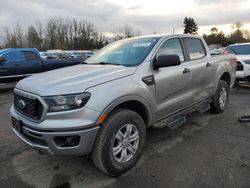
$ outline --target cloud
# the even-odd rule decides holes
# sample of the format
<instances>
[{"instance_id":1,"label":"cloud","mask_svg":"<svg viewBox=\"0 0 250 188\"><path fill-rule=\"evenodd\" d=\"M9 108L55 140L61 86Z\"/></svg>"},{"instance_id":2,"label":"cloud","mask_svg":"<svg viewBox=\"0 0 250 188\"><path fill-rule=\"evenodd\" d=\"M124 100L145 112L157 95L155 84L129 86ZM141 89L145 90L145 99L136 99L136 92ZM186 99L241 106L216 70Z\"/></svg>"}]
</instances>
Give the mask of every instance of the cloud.
<instances>
[{"instance_id":1,"label":"cloud","mask_svg":"<svg viewBox=\"0 0 250 188\"><path fill-rule=\"evenodd\" d=\"M250 3L246 0L193 0L186 0L190 2L190 7L184 11L175 10L170 13L161 14L155 10L153 14L141 14L146 5L143 3L139 4L129 4L131 1L128 1L125 7L123 3L114 0L54 0L10 0L1 2L0 21L0 28L3 28L4 26L13 27L18 23L25 28L29 25L35 23L38 19L44 23L50 17L76 18L87 20L95 25L101 32L117 30L126 24L141 30L142 34L152 34L153 32L170 33L175 28L177 32L182 32L183 20L185 16L193 17L199 26L225 24L229 24L238 21L246 22L250 23L250 19L249 15L250 9ZM156 0L152 3L158 3L160 7L168 5L171 6L171 3L167 2L161 3L161 0ZM182 2L179 0L175 0L175 3ZM154 11L151 7L146 7Z\"/></svg>"},{"instance_id":2,"label":"cloud","mask_svg":"<svg viewBox=\"0 0 250 188\"><path fill-rule=\"evenodd\" d=\"M122 9L120 6L109 3L104 1L98 0L83 0L85 1L77 0L70 1L66 0L52 0L54 1L46 0L35 0L37 1L29 0L21 0L23 1L15 0L1 1L0 22L1 26L10 26L15 24L18 22L24 25L30 24L34 22L34 20L40 20L44 21L49 17L59 16L66 17L76 17L80 19L86 19L96 21L107 21L113 17ZM8 19L1 19L7 14Z\"/></svg>"},{"instance_id":3,"label":"cloud","mask_svg":"<svg viewBox=\"0 0 250 188\"><path fill-rule=\"evenodd\" d=\"M134 11L142 8L144 6L140 5L135 5L137 6L132 6L128 8L127 9L127 10L132 11Z\"/></svg>"},{"instance_id":4,"label":"cloud","mask_svg":"<svg viewBox=\"0 0 250 188\"><path fill-rule=\"evenodd\" d=\"M195 0L195 4L202 5L216 4L214 5L218 4L216 5L221 4L229 4L227 3L232 4L239 4L244 3L248 0L237 0L239 1L231 0Z\"/></svg>"}]
</instances>

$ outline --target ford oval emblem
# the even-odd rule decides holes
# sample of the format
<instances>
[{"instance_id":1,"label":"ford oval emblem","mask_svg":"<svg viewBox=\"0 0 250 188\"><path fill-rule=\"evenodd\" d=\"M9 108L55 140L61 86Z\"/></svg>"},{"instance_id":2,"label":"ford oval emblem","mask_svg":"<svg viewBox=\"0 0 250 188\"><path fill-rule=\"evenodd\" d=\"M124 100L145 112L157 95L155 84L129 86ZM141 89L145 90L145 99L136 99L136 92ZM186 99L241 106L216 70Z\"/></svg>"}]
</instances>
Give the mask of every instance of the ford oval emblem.
<instances>
[{"instance_id":1,"label":"ford oval emblem","mask_svg":"<svg viewBox=\"0 0 250 188\"><path fill-rule=\"evenodd\" d=\"M19 100L17 104L18 107L22 110L26 107L26 103L22 100Z\"/></svg>"}]
</instances>

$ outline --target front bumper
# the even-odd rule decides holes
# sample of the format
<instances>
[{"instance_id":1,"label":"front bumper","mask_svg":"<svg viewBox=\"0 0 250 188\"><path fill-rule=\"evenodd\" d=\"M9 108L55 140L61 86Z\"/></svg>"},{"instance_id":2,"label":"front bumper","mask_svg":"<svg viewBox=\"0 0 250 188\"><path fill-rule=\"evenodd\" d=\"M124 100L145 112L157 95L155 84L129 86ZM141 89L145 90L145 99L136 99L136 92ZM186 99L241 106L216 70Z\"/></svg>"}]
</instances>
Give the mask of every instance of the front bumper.
<instances>
[{"instance_id":1,"label":"front bumper","mask_svg":"<svg viewBox=\"0 0 250 188\"><path fill-rule=\"evenodd\" d=\"M236 71L236 79L244 79L245 76L244 71Z\"/></svg>"},{"instance_id":2,"label":"front bumper","mask_svg":"<svg viewBox=\"0 0 250 188\"><path fill-rule=\"evenodd\" d=\"M92 149L94 143L100 126L82 124L82 126L77 126L70 124L66 125L64 124L69 122L64 120L58 120L58 122L53 118L53 120L46 120L38 124L34 124L34 122L29 121L23 117L18 114L12 106L11 111L12 125L12 129L16 136L20 139L25 143L35 149L53 155L86 155L90 153ZM76 145L72 146L62 146L54 140L60 137L60 138L71 137L80 137L79 141ZM15 124L17 121L20 127L17 129ZM61 121L64 125L59 127L58 124ZM52 128L53 129L48 129L50 123ZM57 124L57 130L53 125Z\"/></svg>"}]
</instances>

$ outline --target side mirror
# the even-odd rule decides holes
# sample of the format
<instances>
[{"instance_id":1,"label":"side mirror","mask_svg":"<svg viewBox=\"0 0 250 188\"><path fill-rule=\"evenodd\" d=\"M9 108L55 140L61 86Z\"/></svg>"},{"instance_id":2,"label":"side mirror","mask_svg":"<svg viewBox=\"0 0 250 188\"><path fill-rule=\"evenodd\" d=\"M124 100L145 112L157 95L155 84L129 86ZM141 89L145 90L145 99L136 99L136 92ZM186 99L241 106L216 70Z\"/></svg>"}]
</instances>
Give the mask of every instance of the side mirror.
<instances>
[{"instance_id":1,"label":"side mirror","mask_svg":"<svg viewBox=\"0 0 250 188\"><path fill-rule=\"evenodd\" d=\"M3 63L7 61L4 57L0 57L0 64L5 64Z\"/></svg>"},{"instance_id":2,"label":"side mirror","mask_svg":"<svg viewBox=\"0 0 250 188\"><path fill-rule=\"evenodd\" d=\"M162 67L176 66L181 64L181 63L180 59L178 55L162 55L158 56L155 60L153 64L154 69L158 69Z\"/></svg>"}]
</instances>

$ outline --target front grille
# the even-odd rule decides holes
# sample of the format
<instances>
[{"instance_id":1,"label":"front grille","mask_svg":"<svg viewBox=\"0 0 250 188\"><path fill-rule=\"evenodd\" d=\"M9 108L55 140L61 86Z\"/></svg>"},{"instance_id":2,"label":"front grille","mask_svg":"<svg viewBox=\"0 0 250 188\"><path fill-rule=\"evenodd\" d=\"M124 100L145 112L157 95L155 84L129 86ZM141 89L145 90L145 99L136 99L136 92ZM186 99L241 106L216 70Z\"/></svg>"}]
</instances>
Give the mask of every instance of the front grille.
<instances>
[{"instance_id":1,"label":"front grille","mask_svg":"<svg viewBox=\"0 0 250 188\"><path fill-rule=\"evenodd\" d=\"M238 61L237 64L237 71L243 71L243 67L242 63Z\"/></svg>"},{"instance_id":2,"label":"front grille","mask_svg":"<svg viewBox=\"0 0 250 188\"><path fill-rule=\"evenodd\" d=\"M14 94L14 106L17 111L22 114L34 120L40 120L42 115L43 110L43 106L39 100L37 99L32 99L22 95L15 93Z\"/></svg>"}]
</instances>

